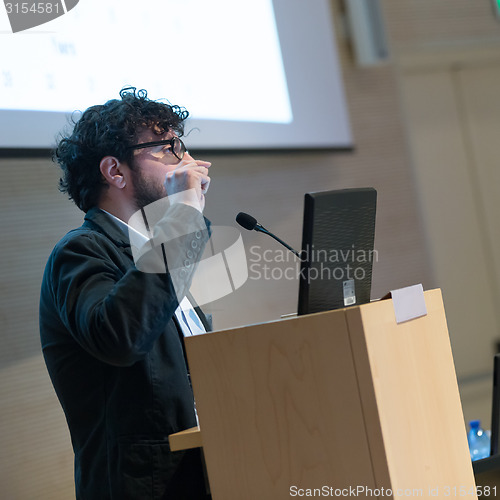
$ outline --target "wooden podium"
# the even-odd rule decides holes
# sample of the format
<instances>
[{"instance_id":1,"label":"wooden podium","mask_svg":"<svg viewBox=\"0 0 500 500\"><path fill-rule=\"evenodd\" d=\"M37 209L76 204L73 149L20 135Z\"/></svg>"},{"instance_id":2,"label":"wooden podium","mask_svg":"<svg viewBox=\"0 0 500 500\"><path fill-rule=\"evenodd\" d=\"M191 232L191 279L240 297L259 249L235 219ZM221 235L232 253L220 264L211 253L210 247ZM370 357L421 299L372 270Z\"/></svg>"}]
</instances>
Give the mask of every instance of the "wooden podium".
<instances>
[{"instance_id":1,"label":"wooden podium","mask_svg":"<svg viewBox=\"0 0 500 500\"><path fill-rule=\"evenodd\" d=\"M430 498L458 497L477 498L454 366L440 289L424 293L428 315L397 325L392 300L384 300L361 306L217 332L186 339L186 347L202 433L201 437L213 500L276 500L304 496L356 496L362 498L385 497L399 499L411 497ZM201 438L191 431L191 446Z\"/></svg>"}]
</instances>

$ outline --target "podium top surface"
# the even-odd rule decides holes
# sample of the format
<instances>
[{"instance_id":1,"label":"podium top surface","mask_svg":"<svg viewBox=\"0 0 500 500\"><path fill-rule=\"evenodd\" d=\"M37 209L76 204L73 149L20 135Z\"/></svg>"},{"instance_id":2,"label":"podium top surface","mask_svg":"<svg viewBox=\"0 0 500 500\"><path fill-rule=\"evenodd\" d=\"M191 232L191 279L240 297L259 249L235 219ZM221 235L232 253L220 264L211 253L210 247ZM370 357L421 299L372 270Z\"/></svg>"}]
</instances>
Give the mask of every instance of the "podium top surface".
<instances>
[{"instance_id":1,"label":"podium top surface","mask_svg":"<svg viewBox=\"0 0 500 500\"><path fill-rule=\"evenodd\" d=\"M230 327L209 332L208 335L238 331L250 328L254 328L263 325L269 325L286 321L299 321L304 318L335 314L339 315L356 311L363 311L385 304L389 307L393 307L393 301L389 293L387 295L379 299L375 299L368 303L331 310L314 313L300 316L295 313L286 314L279 318L263 322L244 325L240 325L235 327ZM440 288L429 290L424 292L425 300L438 301L442 302L442 294ZM201 337L199 336L192 336L185 339L190 342L194 339Z\"/></svg>"}]
</instances>

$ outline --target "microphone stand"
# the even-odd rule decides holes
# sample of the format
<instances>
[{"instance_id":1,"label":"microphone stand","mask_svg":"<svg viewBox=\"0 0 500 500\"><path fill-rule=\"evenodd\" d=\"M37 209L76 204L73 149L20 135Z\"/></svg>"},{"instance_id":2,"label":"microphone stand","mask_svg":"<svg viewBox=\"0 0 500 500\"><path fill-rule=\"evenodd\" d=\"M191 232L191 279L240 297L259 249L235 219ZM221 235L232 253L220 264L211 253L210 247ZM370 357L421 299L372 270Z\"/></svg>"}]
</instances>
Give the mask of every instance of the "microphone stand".
<instances>
[{"instance_id":1,"label":"microphone stand","mask_svg":"<svg viewBox=\"0 0 500 500\"><path fill-rule=\"evenodd\" d=\"M303 260L302 259L299 253L278 237L269 231L261 225L262 224L257 223L254 229L258 231L262 232L270 236L284 246L301 260Z\"/></svg>"}]
</instances>

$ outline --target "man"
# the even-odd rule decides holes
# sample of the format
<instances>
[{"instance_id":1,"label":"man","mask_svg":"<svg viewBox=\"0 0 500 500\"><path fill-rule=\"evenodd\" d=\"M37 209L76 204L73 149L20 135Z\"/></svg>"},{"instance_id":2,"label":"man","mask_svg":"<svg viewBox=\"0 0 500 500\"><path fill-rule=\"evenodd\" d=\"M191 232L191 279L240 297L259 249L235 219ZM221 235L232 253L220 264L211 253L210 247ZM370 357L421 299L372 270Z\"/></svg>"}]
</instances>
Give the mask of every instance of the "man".
<instances>
[{"instance_id":1,"label":"man","mask_svg":"<svg viewBox=\"0 0 500 500\"><path fill-rule=\"evenodd\" d=\"M40 325L42 347L48 371L68 421L75 457L76 499L88 500L111 499L204 499L206 490L199 450L170 452L167 435L196 425L194 402L183 349L183 336L208 329L205 316L198 310L199 326L185 320L186 294L198 259L208 238L208 231L202 213L210 180L208 173L210 163L192 158L182 144L183 123L189 113L181 108L148 99L146 92L128 88L121 91L121 99L94 106L84 112L70 135L59 142L55 155L63 173L60 186L86 215L82 226L68 233L55 247L47 263L41 290ZM126 224L137 212L145 214L145 207L166 199L162 213L148 235L139 235L151 243L151 252L142 252L146 263L142 271L134 261L129 236L135 230ZM152 269L148 255L154 254ZM157 270L158 258L164 266Z\"/></svg>"}]
</instances>

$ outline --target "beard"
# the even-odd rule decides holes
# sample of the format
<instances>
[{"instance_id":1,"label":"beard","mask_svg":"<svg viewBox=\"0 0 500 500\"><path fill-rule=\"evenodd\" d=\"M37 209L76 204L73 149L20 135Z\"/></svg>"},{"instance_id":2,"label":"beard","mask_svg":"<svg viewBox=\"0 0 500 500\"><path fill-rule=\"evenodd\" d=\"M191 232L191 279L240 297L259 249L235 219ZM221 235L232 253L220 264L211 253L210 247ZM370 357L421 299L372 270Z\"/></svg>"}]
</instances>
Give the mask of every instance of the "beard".
<instances>
[{"instance_id":1,"label":"beard","mask_svg":"<svg viewBox=\"0 0 500 500\"><path fill-rule=\"evenodd\" d=\"M141 209L165 197L167 195L165 188L162 184L158 184L151 180L145 179L141 173L140 167L132 170L132 176L134 184L134 199L137 209Z\"/></svg>"}]
</instances>

